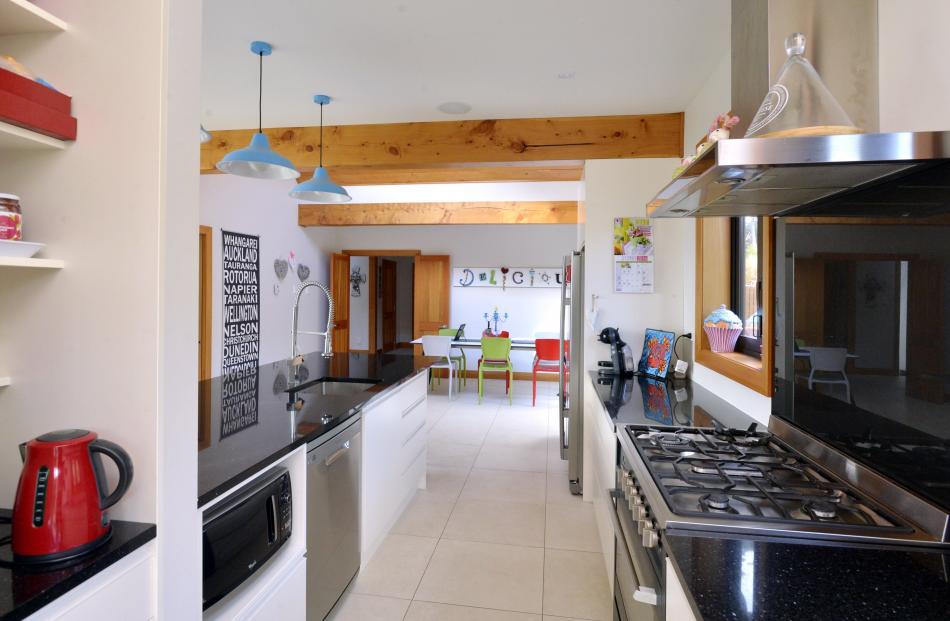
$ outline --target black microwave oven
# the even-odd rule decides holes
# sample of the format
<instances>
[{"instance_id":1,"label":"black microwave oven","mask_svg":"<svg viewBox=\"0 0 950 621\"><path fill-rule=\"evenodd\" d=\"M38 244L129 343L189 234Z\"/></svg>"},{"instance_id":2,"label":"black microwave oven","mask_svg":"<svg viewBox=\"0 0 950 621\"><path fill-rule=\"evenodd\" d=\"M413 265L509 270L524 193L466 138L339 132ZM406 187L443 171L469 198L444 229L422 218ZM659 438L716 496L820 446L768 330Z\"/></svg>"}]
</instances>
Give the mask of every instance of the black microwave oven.
<instances>
[{"instance_id":1,"label":"black microwave oven","mask_svg":"<svg viewBox=\"0 0 950 621\"><path fill-rule=\"evenodd\" d=\"M203 513L203 609L209 608L239 586L265 564L290 537L292 530L292 499L290 475L286 468L276 468L245 485L229 499Z\"/></svg>"}]
</instances>

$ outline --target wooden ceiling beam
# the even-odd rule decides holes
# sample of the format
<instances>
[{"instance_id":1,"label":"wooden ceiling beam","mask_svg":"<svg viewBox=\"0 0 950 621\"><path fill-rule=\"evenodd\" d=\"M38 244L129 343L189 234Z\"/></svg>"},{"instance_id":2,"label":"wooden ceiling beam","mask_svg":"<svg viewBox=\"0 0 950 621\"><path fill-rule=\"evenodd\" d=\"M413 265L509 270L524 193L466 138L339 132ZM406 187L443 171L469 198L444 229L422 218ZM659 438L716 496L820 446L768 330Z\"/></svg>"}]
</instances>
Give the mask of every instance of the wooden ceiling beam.
<instances>
[{"instance_id":1,"label":"wooden ceiling beam","mask_svg":"<svg viewBox=\"0 0 950 621\"><path fill-rule=\"evenodd\" d=\"M344 186L457 183L490 182L531 182L578 181L583 178L584 161L532 161L483 164L463 164L435 165L423 167L386 166L326 167L334 181ZM302 180L312 175L312 169L301 168ZM210 170L201 170L202 174L222 174L214 167Z\"/></svg>"},{"instance_id":2,"label":"wooden ceiling beam","mask_svg":"<svg viewBox=\"0 0 950 621\"><path fill-rule=\"evenodd\" d=\"M463 164L484 164L493 166L505 163L514 163L648 157L681 157L683 152L683 112L666 114L454 121L334 126L325 128L324 160L337 168L374 167L411 169ZM318 126L265 129L273 149L291 160L301 170L311 170L319 164L320 139ZM229 151L247 146L255 129L214 130L212 141L201 146L201 171L212 172L215 164Z\"/></svg>"},{"instance_id":3,"label":"wooden ceiling beam","mask_svg":"<svg viewBox=\"0 0 950 621\"><path fill-rule=\"evenodd\" d=\"M446 224L577 224L578 203L574 201L521 201L514 202L401 203L349 204L303 204L299 205L298 222L300 226L429 225Z\"/></svg>"}]
</instances>

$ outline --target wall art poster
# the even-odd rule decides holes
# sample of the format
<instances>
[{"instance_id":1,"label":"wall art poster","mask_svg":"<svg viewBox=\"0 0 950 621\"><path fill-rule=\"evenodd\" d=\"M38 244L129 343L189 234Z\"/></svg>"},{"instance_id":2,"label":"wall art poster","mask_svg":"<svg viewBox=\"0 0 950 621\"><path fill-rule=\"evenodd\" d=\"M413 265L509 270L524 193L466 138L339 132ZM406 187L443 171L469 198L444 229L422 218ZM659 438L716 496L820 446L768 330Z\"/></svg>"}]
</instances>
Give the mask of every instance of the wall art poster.
<instances>
[{"instance_id":1,"label":"wall art poster","mask_svg":"<svg viewBox=\"0 0 950 621\"><path fill-rule=\"evenodd\" d=\"M453 268L452 282L453 287L495 287L503 289L515 288L519 289L528 288L561 288L563 268L527 267L500 267L459 267Z\"/></svg>"},{"instance_id":2,"label":"wall art poster","mask_svg":"<svg viewBox=\"0 0 950 621\"><path fill-rule=\"evenodd\" d=\"M222 383L221 408L221 439L258 423L258 373L260 338L260 237L226 231L222 231L223 335L223 346L221 364Z\"/></svg>"},{"instance_id":3,"label":"wall art poster","mask_svg":"<svg viewBox=\"0 0 950 621\"><path fill-rule=\"evenodd\" d=\"M654 293L654 247L653 226L650 219L642 218L614 217L613 234L614 290L618 293Z\"/></svg>"}]
</instances>

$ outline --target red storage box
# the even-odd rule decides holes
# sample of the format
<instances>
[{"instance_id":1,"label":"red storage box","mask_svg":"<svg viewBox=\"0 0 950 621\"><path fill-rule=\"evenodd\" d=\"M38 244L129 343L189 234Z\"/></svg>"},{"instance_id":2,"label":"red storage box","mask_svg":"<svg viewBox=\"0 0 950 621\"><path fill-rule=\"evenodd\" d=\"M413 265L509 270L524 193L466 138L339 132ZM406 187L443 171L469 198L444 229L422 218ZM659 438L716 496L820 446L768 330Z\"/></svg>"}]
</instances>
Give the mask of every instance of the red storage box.
<instances>
[{"instance_id":1,"label":"red storage box","mask_svg":"<svg viewBox=\"0 0 950 621\"><path fill-rule=\"evenodd\" d=\"M77 131L77 120L71 116L71 98L40 84L11 72L0 69L0 121L4 122L62 140L75 140Z\"/></svg>"},{"instance_id":2,"label":"red storage box","mask_svg":"<svg viewBox=\"0 0 950 621\"><path fill-rule=\"evenodd\" d=\"M0 68L0 90L53 110L67 115L71 115L71 98L48 87L12 72Z\"/></svg>"}]
</instances>

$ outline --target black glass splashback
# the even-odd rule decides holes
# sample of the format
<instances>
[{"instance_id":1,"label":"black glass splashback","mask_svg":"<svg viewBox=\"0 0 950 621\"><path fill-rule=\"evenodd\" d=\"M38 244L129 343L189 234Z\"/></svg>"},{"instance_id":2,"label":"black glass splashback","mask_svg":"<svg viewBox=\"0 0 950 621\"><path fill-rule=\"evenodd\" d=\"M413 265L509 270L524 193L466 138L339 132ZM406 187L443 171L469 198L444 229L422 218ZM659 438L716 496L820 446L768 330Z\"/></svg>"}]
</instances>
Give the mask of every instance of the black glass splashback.
<instances>
[{"instance_id":1,"label":"black glass splashback","mask_svg":"<svg viewBox=\"0 0 950 621\"><path fill-rule=\"evenodd\" d=\"M950 314L950 226L938 223L897 224L895 220L855 221L849 224L791 224L780 220L776 230L776 371L773 413L825 441L941 507L950 510L950 329L945 323Z\"/></svg>"}]
</instances>

